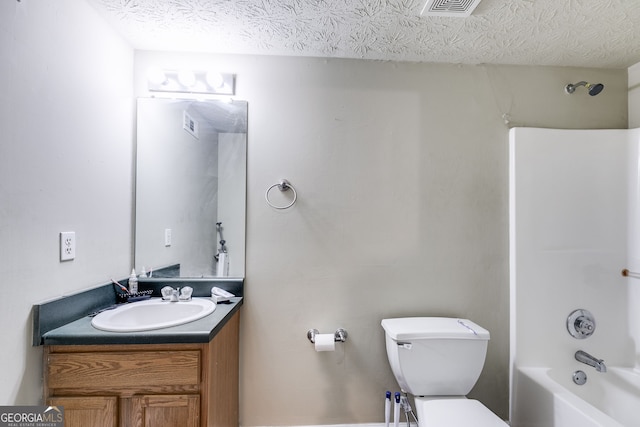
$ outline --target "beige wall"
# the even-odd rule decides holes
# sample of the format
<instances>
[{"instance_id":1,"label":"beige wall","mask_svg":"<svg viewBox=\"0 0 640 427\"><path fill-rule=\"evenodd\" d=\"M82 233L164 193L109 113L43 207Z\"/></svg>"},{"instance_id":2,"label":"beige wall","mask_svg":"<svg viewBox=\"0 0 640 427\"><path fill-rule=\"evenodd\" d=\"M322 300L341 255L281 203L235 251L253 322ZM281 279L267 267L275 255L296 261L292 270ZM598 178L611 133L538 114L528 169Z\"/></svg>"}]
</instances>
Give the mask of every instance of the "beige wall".
<instances>
[{"instance_id":1,"label":"beige wall","mask_svg":"<svg viewBox=\"0 0 640 427\"><path fill-rule=\"evenodd\" d=\"M238 98L249 100L248 197L246 300L242 316L241 423L246 426L382 422L384 390L398 390L388 365L380 322L384 317L436 315L469 317L492 332L485 371L472 394L506 418L508 410L509 311L508 278L508 128L502 117L507 113L512 125L566 128L627 128L626 70L612 71L563 68L435 65L292 58L177 55L140 52L136 53L137 92L141 95L144 72L149 66L183 64L194 68L221 67L238 73ZM298 203L287 211L272 210L264 201L264 190L281 178L289 179L298 191ZM311 327L327 333L339 327L347 328L350 340L333 353L316 353L304 334ZM606 90L597 97L589 97L583 90L567 96L564 85L584 79L605 82Z\"/></svg>"},{"instance_id":2,"label":"beige wall","mask_svg":"<svg viewBox=\"0 0 640 427\"><path fill-rule=\"evenodd\" d=\"M383 317L434 315L469 317L493 332L485 371L472 395L506 418L508 389L508 362L507 129L501 116L507 112L513 125L544 127L626 127L625 73L553 68L474 67L309 60L285 61L289 71L278 77L279 64L267 60L262 73L281 82L250 98L249 195L247 274L247 305L243 324L242 423L246 425L318 424L382 421L382 392L398 389L387 365L380 322ZM272 212L261 200L263 190L282 175L298 186L300 203L288 213ZM329 332L340 325L351 333L342 353L316 355L303 337L307 327ZM585 78L608 83L601 100L579 93L571 97L562 92L565 83ZM268 109L279 112L280 120L262 113ZM290 396L285 402L267 397Z\"/></svg>"}]
</instances>

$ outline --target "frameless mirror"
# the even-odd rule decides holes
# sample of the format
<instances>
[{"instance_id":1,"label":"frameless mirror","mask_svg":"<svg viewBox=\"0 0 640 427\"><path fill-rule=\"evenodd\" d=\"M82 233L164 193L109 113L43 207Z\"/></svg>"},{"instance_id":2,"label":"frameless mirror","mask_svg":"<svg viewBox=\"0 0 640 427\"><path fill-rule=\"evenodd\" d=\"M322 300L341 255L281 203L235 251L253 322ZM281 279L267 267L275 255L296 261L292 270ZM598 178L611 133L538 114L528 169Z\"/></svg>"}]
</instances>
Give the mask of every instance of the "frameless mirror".
<instances>
[{"instance_id":1,"label":"frameless mirror","mask_svg":"<svg viewBox=\"0 0 640 427\"><path fill-rule=\"evenodd\" d=\"M189 277L194 278L223 276L244 277L245 246L246 158L247 136L247 101L185 100L141 97L138 101L137 126L135 240L135 267L138 274L143 268L148 272L153 270L153 277Z\"/></svg>"}]
</instances>

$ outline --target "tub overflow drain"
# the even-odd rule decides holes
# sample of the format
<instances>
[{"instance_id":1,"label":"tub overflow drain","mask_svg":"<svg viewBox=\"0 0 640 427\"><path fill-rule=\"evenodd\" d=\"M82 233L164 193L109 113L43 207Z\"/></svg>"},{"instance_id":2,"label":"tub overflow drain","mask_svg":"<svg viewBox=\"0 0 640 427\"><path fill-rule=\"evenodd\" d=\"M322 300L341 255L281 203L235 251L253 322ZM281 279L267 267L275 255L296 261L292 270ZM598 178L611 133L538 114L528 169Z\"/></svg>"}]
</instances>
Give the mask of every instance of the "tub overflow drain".
<instances>
[{"instance_id":1,"label":"tub overflow drain","mask_svg":"<svg viewBox=\"0 0 640 427\"><path fill-rule=\"evenodd\" d=\"M586 373L580 370L573 372L573 382L578 385L584 385L587 381L587 377Z\"/></svg>"}]
</instances>

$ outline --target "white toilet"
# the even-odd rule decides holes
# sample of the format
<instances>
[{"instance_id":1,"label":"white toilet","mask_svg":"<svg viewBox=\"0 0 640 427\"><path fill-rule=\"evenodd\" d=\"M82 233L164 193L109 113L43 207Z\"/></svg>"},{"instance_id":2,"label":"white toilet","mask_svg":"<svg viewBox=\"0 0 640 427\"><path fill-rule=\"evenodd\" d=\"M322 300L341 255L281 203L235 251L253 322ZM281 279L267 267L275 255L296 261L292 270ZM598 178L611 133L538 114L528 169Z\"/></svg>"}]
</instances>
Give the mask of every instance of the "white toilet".
<instances>
[{"instance_id":1,"label":"white toilet","mask_svg":"<svg viewBox=\"0 0 640 427\"><path fill-rule=\"evenodd\" d=\"M432 317L383 319L382 324L386 337L386 349L390 365L398 383L403 391L414 395L419 427L505 427L507 424L477 400L468 399L466 396L475 384L483 368L490 334L487 330L467 319Z\"/></svg>"}]
</instances>

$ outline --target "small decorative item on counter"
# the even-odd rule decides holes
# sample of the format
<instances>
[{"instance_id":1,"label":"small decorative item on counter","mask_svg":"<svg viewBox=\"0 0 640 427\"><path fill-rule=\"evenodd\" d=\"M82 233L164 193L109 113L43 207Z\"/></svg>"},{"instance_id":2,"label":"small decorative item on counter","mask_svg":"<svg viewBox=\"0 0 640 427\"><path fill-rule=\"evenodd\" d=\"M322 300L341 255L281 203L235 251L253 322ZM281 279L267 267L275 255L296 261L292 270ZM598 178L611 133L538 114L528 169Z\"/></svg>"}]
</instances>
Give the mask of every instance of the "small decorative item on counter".
<instances>
[{"instance_id":1,"label":"small decorative item on counter","mask_svg":"<svg viewBox=\"0 0 640 427\"><path fill-rule=\"evenodd\" d=\"M135 268L134 270L133 268L130 276L128 280L129 292L130 294L134 294L138 292L138 279L135 272Z\"/></svg>"},{"instance_id":2,"label":"small decorative item on counter","mask_svg":"<svg viewBox=\"0 0 640 427\"><path fill-rule=\"evenodd\" d=\"M144 291L139 291L135 293L119 293L121 292L116 293L116 299L118 303L123 303L139 301L143 300L150 299L152 294L153 294L153 290L146 290Z\"/></svg>"},{"instance_id":3,"label":"small decorative item on counter","mask_svg":"<svg viewBox=\"0 0 640 427\"><path fill-rule=\"evenodd\" d=\"M211 290L211 298L217 303L228 302L231 298L235 296L235 295L218 287L213 287Z\"/></svg>"}]
</instances>

